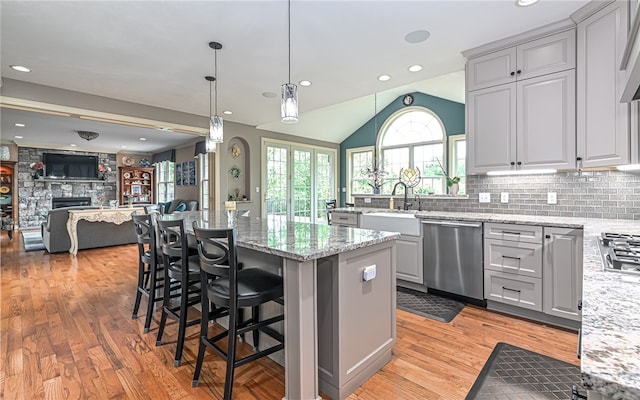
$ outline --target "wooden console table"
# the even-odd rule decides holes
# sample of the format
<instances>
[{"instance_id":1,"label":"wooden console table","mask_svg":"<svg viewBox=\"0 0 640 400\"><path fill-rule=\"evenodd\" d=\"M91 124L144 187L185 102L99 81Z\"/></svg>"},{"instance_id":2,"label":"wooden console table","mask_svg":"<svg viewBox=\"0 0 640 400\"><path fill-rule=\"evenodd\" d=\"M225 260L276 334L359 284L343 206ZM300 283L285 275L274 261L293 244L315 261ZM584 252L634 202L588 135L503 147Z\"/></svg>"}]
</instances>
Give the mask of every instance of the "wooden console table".
<instances>
[{"instance_id":1,"label":"wooden console table","mask_svg":"<svg viewBox=\"0 0 640 400\"><path fill-rule=\"evenodd\" d=\"M132 219L131 214L136 210L142 210L142 208L120 208L116 209L100 209L78 210L69 210L68 213L67 228L71 243L69 251L73 256L77 255L78 248L77 225L78 221L82 220L86 220L90 222L108 222L120 225L121 224Z\"/></svg>"}]
</instances>

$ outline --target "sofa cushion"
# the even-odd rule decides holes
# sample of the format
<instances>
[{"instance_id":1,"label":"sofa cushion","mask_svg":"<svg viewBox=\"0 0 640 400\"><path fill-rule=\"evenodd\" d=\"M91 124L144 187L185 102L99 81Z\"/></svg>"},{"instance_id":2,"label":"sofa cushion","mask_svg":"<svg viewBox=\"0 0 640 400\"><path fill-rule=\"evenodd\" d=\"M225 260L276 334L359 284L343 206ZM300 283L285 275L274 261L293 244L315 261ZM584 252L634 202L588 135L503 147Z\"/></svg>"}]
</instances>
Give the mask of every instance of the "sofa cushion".
<instances>
[{"instance_id":1,"label":"sofa cushion","mask_svg":"<svg viewBox=\"0 0 640 400\"><path fill-rule=\"evenodd\" d=\"M187 209L187 205L183 202L181 202L175 209L174 211L181 212L186 210Z\"/></svg>"}]
</instances>

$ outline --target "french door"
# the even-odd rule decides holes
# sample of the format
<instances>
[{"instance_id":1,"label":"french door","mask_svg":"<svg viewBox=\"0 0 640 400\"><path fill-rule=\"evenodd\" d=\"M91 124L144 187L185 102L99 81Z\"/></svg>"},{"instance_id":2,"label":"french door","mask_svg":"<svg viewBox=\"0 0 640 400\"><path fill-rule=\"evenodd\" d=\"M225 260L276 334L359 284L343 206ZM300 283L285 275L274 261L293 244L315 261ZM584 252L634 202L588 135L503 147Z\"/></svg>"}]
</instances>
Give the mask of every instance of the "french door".
<instances>
[{"instance_id":1,"label":"french door","mask_svg":"<svg viewBox=\"0 0 640 400\"><path fill-rule=\"evenodd\" d=\"M301 222L326 223L326 200L336 199L336 165L337 151L333 149L290 144L266 139L263 142L263 163L265 174L263 181L264 194L262 208L262 214L267 217L280 217L284 219Z\"/></svg>"}]
</instances>

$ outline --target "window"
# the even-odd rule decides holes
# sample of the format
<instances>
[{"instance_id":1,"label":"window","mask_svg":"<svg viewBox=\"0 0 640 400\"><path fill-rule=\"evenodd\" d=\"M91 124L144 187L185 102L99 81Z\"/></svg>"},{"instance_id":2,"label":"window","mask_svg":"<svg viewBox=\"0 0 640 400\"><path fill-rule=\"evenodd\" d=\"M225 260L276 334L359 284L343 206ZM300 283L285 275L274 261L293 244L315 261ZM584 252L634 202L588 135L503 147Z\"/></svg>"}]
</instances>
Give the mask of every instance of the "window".
<instances>
[{"instance_id":1,"label":"window","mask_svg":"<svg viewBox=\"0 0 640 400\"><path fill-rule=\"evenodd\" d=\"M164 161L155 164L157 175L157 202L167 202L173 200L175 196L174 195L175 163L170 161Z\"/></svg>"},{"instance_id":2,"label":"window","mask_svg":"<svg viewBox=\"0 0 640 400\"><path fill-rule=\"evenodd\" d=\"M369 184L373 182L363 173L373 165L373 147L365 147L361 148L348 149L346 152L348 169L347 170L347 202L354 195L373 194L373 187Z\"/></svg>"},{"instance_id":3,"label":"window","mask_svg":"<svg viewBox=\"0 0 640 400\"><path fill-rule=\"evenodd\" d=\"M449 136L449 168L448 170L450 178L456 176L460 177L459 188L459 194L466 194L466 139L465 135Z\"/></svg>"},{"instance_id":4,"label":"window","mask_svg":"<svg viewBox=\"0 0 640 400\"><path fill-rule=\"evenodd\" d=\"M197 157L198 166L199 186L199 201L201 210L209 210L209 153L200 153Z\"/></svg>"},{"instance_id":5,"label":"window","mask_svg":"<svg viewBox=\"0 0 640 400\"><path fill-rule=\"evenodd\" d=\"M417 186L412 189L415 194L445 194L446 182L440 163L444 168L444 145L446 136L444 125L435 113L428 109L421 107L407 107L397 112L388 119L382 127L379 142L381 153L381 165L386 174L382 188L382 193L391 194L394 185L399 181L400 172L402 168L417 167L420 171L422 177Z\"/></svg>"}]
</instances>

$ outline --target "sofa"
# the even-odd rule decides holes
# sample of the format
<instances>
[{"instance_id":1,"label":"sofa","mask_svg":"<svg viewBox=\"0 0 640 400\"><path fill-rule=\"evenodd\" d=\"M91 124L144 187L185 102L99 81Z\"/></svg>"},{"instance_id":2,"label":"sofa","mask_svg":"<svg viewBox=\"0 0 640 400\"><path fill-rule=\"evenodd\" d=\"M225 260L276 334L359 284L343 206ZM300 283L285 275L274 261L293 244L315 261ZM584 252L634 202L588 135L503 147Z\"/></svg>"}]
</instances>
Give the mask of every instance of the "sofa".
<instances>
[{"instance_id":1,"label":"sofa","mask_svg":"<svg viewBox=\"0 0 640 400\"><path fill-rule=\"evenodd\" d=\"M132 220L127 221L119 225L107 222L91 222L84 220L79 220L77 226L78 250L119 245L137 243L137 237L135 231L134 224ZM68 210L79 209L79 210L96 209L99 207L85 206L79 206L77 207L67 207L50 210L46 221L42 223L41 230L44 246L49 253L65 252L69 251L71 244L66 224L68 219Z\"/></svg>"},{"instance_id":2,"label":"sofa","mask_svg":"<svg viewBox=\"0 0 640 400\"><path fill-rule=\"evenodd\" d=\"M165 207L164 212L166 214L170 214L176 211L197 211L199 206L198 201L194 200L175 199L171 201L166 203L159 203Z\"/></svg>"}]
</instances>

